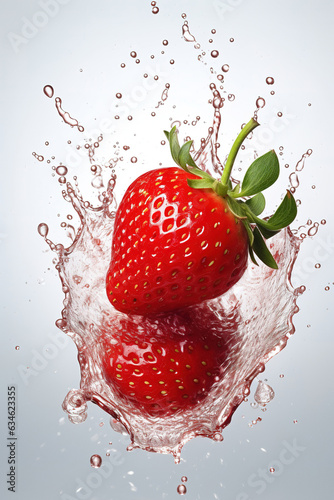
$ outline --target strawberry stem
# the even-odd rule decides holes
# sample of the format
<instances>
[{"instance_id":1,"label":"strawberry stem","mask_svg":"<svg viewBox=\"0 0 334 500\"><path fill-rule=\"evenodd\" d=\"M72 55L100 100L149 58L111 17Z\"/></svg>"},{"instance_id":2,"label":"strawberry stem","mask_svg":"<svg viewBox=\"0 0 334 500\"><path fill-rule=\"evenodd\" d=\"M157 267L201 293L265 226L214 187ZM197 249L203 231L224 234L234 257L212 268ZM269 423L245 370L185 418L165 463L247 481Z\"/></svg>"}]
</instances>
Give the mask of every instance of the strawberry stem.
<instances>
[{"instance_id":1,"label":"strawberry stem","mask_svg":"<svg viewBox=\"0 0 334 500\"><path fill-rule=\"evenodd\" d=\"M222 186L227 186L230 175L238 152L243 142L249 133L259 125L259 124L253 117L242 129L233 144L227 159L221 179Z\"/></svg>"}]
</instances>

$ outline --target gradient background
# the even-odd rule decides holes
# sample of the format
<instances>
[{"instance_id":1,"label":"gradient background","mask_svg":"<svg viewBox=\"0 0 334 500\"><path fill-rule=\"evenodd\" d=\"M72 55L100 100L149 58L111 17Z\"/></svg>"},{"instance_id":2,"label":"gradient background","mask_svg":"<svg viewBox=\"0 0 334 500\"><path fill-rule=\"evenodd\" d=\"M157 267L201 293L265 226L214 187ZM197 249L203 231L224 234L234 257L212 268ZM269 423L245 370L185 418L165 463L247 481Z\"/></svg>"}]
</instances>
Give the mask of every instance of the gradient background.
<instances>
[{"instance_id":1,"label":"gradient background","mask_svg":"<svg viewBox=\"0 0 334 500\"><path fill-rule=\"evenodd\" d=\"M158 0L159 13L154 15L149 1L65 0L10 0L2 1L1 30L1 133L2 161L0 246L1 256L1 401L0 480L1 498L67 500L179 499L176 489L183 475L188 476L186 499L265 500L331 498L333 458L333 343L332 326L334 227L332 201L333 173L331 128L333 108L333 2L329 0L280 0L172 1ZM239 407L220 444L199 438L185 445L180 465L174 465L172 458L139 451L126 452L127 438L111 431L107 414L90 404L87 421L80 425L71 425L60 406L69 389L79 387L79 375L75 345L53 326L61 311L63 295L52 261L54 257L36 231L39 222L48 222L52 240L68 242L59 224L72 210L61 198L61 189L48 163L36 161L31 152L56 157L55 162L71 163L70 175L77 175L85 198L91 196L88 158L72 159L73 147L66 142L81 143L84 137L61 121L51 100L43 94L43 85L52 84L64 107L84 125L87 133L107 119L112 125L101 146L102 157L111 158L115 141L132 146L121 167L125 168L134 153L139 162L122 177L125 184L140 172L170 160L168 150L160 145L163 129L167 128L171 118L181 120L202 116L199 125L181 130L198 140L212 123L209 83L216 81L208 66L199 62L193 44L183 41L181 13L186 12L190 30L205 51L217 49L221 55L214 62L216 68L227 62L231 68L225 79L225 91L236 94L236 100L224 106L221 144L225 154L241 124L251 118L258 95L265 97L268 105L258 114L264 133L258 151L285 146L281 164L290 163L290 169L283 172L275 195L282 193L293 167L308 148L314 149L300 175L300 187L295 196L302 201L294 227L326 218L316 237L304 241L292 280L295 285L306 285L306 293L297 301L301 311L294 319L296 333L282 352L270 361L263 376L277 393L266 413L251 407L252 397ZM7 492L6 406L8 385L17 385L17 493ZM121 119L115 122L116 91L131 97ZM142 75L145 71L161 75L145 94ZM89 460L93 453L102 455L104 467L92 470ZM164 108L155 109L167 81L171 86ZM270 97L265 77L274 76L276 96ZM279 130L272 125L279 110L286 118ZM135 49L142 62L138 65L128 56ZM212 28L217 29L213 44L208 44ZM259 416L263 419L256 426L248 425ZM294 445L294 455L284 451ZM169 45L163 48L162 39L169 39ZM127 112L134 117L130 123L126 118ZM270 467L277 468L274 474L267 473ZM119 67L122 61L127 64L125 71Z\"/></svg>"}]
</instances>

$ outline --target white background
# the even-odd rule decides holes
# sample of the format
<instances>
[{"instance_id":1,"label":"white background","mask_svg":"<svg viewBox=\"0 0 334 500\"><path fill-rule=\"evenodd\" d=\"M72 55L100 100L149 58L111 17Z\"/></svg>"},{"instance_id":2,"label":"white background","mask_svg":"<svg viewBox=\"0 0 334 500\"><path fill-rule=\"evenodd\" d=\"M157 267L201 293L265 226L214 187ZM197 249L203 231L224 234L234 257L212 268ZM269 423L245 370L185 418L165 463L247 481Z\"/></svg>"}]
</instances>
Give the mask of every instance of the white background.
<instances>
[{"instance_id":1,"label":"white background","mask_svg":"<svg viewBox=\"0 0 334 500\"><path fill-rule=\"evenodd\" d=\"M329 0L281 0L171 1L158 0L159 13L154 15L149 1L65 0L36 1L2 0L1 29L1 152L1 327L1 498L65 500L74 499L107 500L178 498L176 488L184 474L188 477L186 498L242 500L262 498L307 500L331 498L333 433L332 428L333 399L332 340L333 262L332 154L333 70L333 2ZM53 241L67 241L59 225L71 208L62 200L61 190L50 166L61 162L69 166L71 176L77 175L85 196L91 196L88 158L73 156L74 146L94 136L94 129L108 123L101 149L101 160L114 157L116 141L131 148L124 155L120 188L142 171L169 162L169 151L159 143L172 120L193 120L198 114L202 118L196 127L184 126L180 132L198 140L212 123L209 83L218 83L209 66L217 70L227 62L231 69L225 76L225 92L235 94L236 101L224 103L221 145L222 159L241 125L251 117L259 94L268 102L258 115L263 133L256 146L260 154L283 145L282 174L276 195L283 192L295 164L310 147L313 151L300 175L300 186L295 196L302 201L294 228L307 222L326 220L315 237L304 240L293 277L294 286L306 285L306 293L297 301L301 311L294 319L296 332L284 350L269 363L263 376L277 393L265 413L251 407L252 397L239 407L220 444L197 438L184 447L181 464L175 466L172 458L140 451L126 452L127 439L110 430L108 416L90 404L87 422L76 426L68 421L60 406L68 390L79 385L80 376L74 343L65 339L53 324L61 313L63 294L52 261L54 257L36 231L40 222L48 223ZM17 384L17 493L7 492L7 385ZM65 109L86 127L83 135L62 122L52 101L42 93L45 84L52 84ZM187 14L190 30L204 51L219 50L219 59L196 60L200 52L182 38L182 12ZM91 454L99 452L106 467L102 470L92 469L89 462ZM155 109L166 82L170 83L169 96L163 107ZM116 92L128 97L127 108L117 108ZM128 55L133 49L138 53L139 65ZM265 83L267 75L276 78L272 88ZM282 126L277 127L277 111L283 112ZM263 421L250 428L249 423L260 415ZM45 160L39 163L31 153L44 154ZM134 168L129 160L134 154L139 159ZM142 76L149 72L150 90ZM277 467L274 474L268 474L269 467ZM45 162L54 154L56 162ZM284 451L294 446L294 453Z\"/></svg>"}]
</instances>

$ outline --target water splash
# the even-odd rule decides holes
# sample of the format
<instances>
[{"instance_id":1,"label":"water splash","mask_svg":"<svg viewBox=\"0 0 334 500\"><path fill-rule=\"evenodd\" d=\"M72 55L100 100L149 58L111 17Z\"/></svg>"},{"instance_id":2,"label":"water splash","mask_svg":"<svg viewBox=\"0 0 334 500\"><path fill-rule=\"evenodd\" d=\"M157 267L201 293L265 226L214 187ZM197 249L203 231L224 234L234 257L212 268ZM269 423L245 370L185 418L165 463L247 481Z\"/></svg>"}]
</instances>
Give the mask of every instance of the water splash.
<instances>
[{"instance_id":1,"label":"water splash","mask_svg":"<svg viewBox=\"0 0 334 500\"><path fill-rule=\"evenodd\" d=\"M220 368L220 375L204 401L188 410L164 417L159 415L153 417L143 413L128 401L120 399L104 379L101 367L103 352L101 341L106 337L111 343L119 331L125 328L136 335L143 329L143 319L139 317L129 317L117 311L110 305L105 292L105 277L109 264L116 205L114 194L116 178L112 175L100 205L94 208L91 203L84 200L77 189L67 182L63 195L66 200L71 202L80 218L80 226L73 238L72 244L67 248L48 239L48 226L40 223L38 230L49 246L57 255L56 268L59 274L65 298L61 317L56 323L61 330L72 338L77 347L81 373L80 389L72 389L64 399L63 408L73 423L79 423L87 419L87 403L93 402L111 415L111 424L114 430L129 433L132 442L128 449L140 448L161 453L172 453L178 463L183 444L197 436L205 436L217 440L222 440L221 430L229 424L235 410L250 393L250 386L254 378L263 371L268 360L283 349L294 330L292 319L298 308L295 301L305 288L294 289L290 281L292 270L302 241L287 228L270 240L270 248L279 266L278 271L250 263L242 279L225 295L196 307L192 311L193 320L200 332L222 336L227 343L228 353ZM201 167L214 173L222 172L222 165L217 154L217 141L224 101L215 85L211 84L214 113L213 123L195 156L196 160ZM145 319L146 327L165 328L166 321L172 333L177 334L180 324L184 319L181 313L174 313L160 320ZM185 328L191 328L191 322L185 322Z\"/></svg>"}]
</instances>

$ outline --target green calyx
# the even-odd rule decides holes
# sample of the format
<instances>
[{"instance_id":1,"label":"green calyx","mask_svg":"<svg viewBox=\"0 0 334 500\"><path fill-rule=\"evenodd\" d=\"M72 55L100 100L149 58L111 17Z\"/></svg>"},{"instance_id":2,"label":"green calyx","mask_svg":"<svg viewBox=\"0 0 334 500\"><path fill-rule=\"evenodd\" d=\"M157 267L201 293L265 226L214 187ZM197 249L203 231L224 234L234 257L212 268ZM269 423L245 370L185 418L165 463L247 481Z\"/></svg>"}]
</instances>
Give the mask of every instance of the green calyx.
<instances>
[{"instance_id":1,"label":"green calyx","mask_svg":"<svg viewBox=\"0 0 334 500\"><path fill-rule=\"evenodd\" d=\"M175 125L169 132L164 131L170 145L171 154L177 165L187 172L196 175L200 179L188 179L188 185L193 188L202 189L212 189L220 196L226 200L229 207L234 216L242 221L248 234L250 258L257 265L255 255L270 268L277 269L277 263L267 247L265 241L290 224L295 219L297 212L296 202L291 192L287 190L286 195L274 214L266 220L257 217L263 212L266 202L262 191L273 185L279 176L279 162L276 153L272 150L258 158L250 165L245 174L243 181L233 186L230 177L231 171L238 152L243 142L250 132L260 124L252 118L242 129L235 141L228 156L221 179L217 181L208 173L198 168L190 154L190 150L193 141L189 141L180 146Z\"/></svg>"}]
</instances>

